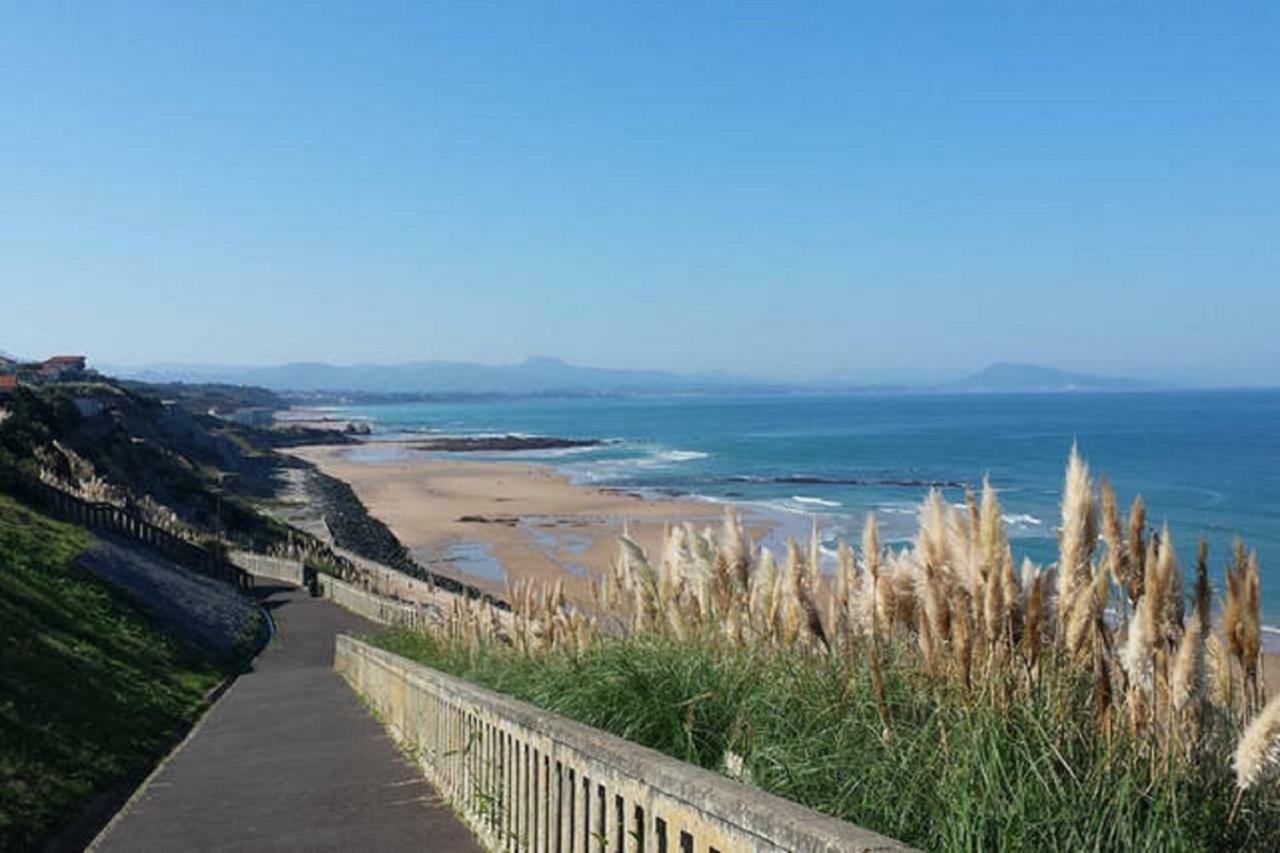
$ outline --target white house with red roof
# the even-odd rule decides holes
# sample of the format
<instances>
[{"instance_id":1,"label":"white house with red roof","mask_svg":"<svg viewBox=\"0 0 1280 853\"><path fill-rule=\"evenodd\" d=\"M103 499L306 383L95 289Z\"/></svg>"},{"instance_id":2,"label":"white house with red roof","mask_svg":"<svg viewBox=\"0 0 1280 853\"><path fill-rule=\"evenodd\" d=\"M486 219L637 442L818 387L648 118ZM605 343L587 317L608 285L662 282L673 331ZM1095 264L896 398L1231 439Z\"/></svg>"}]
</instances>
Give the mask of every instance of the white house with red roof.
<instances>
[{"instance_id":1,"label":"white house with red roof","mask_svg":"<svg viewBox=\"0 0 1280 853\"><path fill-rule=\"evenodd\" d=\"M43 362L38 370L41 378L47 381L58 381L79 378L86 372L87 364L87 356L77 355L58 355L50 358Z\"/></svg>"}]
</instances>

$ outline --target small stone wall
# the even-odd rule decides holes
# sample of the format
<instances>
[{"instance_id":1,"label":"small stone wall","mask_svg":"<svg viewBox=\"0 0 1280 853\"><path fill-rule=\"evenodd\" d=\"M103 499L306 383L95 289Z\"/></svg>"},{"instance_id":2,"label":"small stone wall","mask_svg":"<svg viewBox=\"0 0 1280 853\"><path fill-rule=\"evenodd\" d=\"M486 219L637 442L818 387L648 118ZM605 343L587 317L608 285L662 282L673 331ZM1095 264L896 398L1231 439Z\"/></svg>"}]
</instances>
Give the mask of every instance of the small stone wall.
<instances>
[{"instance_id":1,"label":"small stone wall","mask_svg":"<svg viewBox=\"0 0 1280 853\"><path fill-rule=\"evenodd\" d=\"M733 851L871 851L907 849L897 842L605 733L425 667L342 634L336 640L335 668L377 712L397 739L490 849L527 851L660 851L674 853L729 853Z\"/></svg>"}]
</instances>

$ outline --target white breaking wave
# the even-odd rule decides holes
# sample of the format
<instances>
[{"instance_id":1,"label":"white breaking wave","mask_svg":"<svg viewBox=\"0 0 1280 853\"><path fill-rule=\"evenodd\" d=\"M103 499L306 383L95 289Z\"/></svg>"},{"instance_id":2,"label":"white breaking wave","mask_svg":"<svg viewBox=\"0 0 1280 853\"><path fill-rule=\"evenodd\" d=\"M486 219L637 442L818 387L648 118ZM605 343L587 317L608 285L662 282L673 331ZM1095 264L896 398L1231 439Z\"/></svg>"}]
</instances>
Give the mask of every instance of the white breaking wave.
<instances>
[{"instance_id":1,"label":"white breaking wave","mask_svg":"<svg viewBox=\"0 0 1280 853\"><path fill-rule=\"evenodd\" d=\"M681 450L671 450L657 453L654 458L666 462L672 462L689 461L708 458L710 454L701 451Z\"/></svg>"},{"instance_id":2,"label":"white breaking wave","mask_svg":"<svg viewBox=\"0 0 1280 853\"><path fill-rule=\"evenodd\" d=\"M554 459L589 454L599 450L599 446L589 445L585 446L562 448L552 448L506 452L508 456L526 457L536 459Z\"/></svg>"},{"instance_id":3,"label":"white breaking wave","mask_svg":"<svg viewBox=\"0 0 1280 853\"><path fill-rule=\"evenodd\" d=\"M828 507L841 507L843 504L837 501L828 500L816 497L796 495L791 498L798 503Z\"/></svg>"},{"instance_id":4,"label":"white breaking wave","mask_svg":"<svg viewBox=\"0 0 1280 853\"><path fill-rule=\"evenodd\" d=\"M638 471L666 468L680 463L708 458L710 454L700 451L673 449L669 450L651 450L644 455L568 463L563 469L574 481L592 483L604 483L633 476ZM620 449L596 446L584 449L589 452L605 449ZM623 445L622 450L634 450Z\"/></svg>"}]
</instances>

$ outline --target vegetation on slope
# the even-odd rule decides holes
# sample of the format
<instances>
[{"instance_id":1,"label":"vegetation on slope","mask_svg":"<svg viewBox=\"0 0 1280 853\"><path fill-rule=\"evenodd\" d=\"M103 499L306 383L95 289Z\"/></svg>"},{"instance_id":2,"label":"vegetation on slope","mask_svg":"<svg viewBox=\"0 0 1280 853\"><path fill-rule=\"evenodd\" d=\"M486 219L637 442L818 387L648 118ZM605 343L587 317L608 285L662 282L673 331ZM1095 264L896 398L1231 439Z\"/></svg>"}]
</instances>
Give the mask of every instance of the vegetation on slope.
<instances>
[{"instance_id":1,"label":"vegetation on slope","mask_svg":"<svg viewBox=\"0 0 1280 853\"><path fill-rule=\"evenodd\" d=\"M1259 676L1258 564L1240 545L1228 560L1222 618L1212 619L1207 551L1200 550L1194 588L1186 596L1169 534L1148 529L1140 499L1125 527L1106 481L1099 490L1074 451L1065 482L1059 563L1047 569L1028 563L1015 573L996 492L988 486L958 510L933 491L921 507L919 532L912 547L884 549L871 518L859 552L842 545L834 578L821 574L819 542L791 546L784 565L753 545L732 515L720 533L677 526L656 560L625 538L612 571L598 587L593 611L567 604L559 588L513 590L510 627L478 602L459 602L434 634L391 633L379 640L390 649L708 768L722 768L772 792L926 849L1092 849L1199 850L1280 849L1280 698L1267 705Z\"/></svg>"},{"instance_id":2,"label":"vegetation on slope","mask_svg":"<svg viewBox=\"0 0 1280 853\"><path fill-rule=\"evenodd\" d=\"M45 518L0 495L0 745L0 851L30 850L76 815L91 795L120 784L125 791L141 779L203 709L205 695L223 676L214 663L158 631L135 607L74 563L90 541L83 530Z\"/></svg>"}]
</instances>

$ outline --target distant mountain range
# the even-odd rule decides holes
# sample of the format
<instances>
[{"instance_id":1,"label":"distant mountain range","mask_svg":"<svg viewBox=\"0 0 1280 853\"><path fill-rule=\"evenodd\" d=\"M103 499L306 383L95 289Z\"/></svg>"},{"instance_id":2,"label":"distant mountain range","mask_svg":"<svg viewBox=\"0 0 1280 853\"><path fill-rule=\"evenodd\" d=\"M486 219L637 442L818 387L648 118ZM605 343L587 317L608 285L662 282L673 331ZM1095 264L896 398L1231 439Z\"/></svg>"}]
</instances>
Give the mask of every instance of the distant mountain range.
<instances>
[{"instance_id":1,"label":"distant mountain range","mask_svg":"<svg viewBox=\"0 0 1280 853\"><path fill-rule=\"evenodd\" d=\"M158 382L212 382L252 385L278 391L307 392L344 392L360 394L603 394L699 392L777 389L777 383L765 383L723 375L683 375L661 371L609 369L574 365L551 357L534 357L513 365L487 365L475 363L435 361L390 365L362 365L338 366L321 363L297 363L265 367L229 367L194 365L153 365L137 368L107 368L107 372L126 378Z\"/></svg>"},{"instance_id":2,"label":"distant mountain range","mask_svg":"<svg viewBox=\"0 0 1280 853\"><path fill-rule=\"evenodd\" d=\"M622 394L789 392L862 392L1009 393L1154 390L1162 386L1140 380L1076 374L1042 366L998 363L958 380L935 385L870 386L847 383L778 383L720 374L685 375L662 371L609 369L574 365L553 357L534 357L513 365L486 365L474 363L434 361L392 365L362 365L338 366L321 363L298 363L261 367L245 367L161 364L133 368L104 366L104 373L150 382L225 383L256 386L283 392L316 393L343 393L355 395L508 395L555 394L597 395Z\"/></svg>"}]
</instances>

